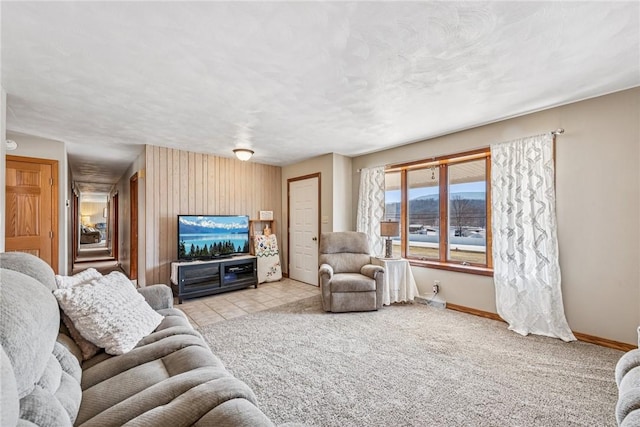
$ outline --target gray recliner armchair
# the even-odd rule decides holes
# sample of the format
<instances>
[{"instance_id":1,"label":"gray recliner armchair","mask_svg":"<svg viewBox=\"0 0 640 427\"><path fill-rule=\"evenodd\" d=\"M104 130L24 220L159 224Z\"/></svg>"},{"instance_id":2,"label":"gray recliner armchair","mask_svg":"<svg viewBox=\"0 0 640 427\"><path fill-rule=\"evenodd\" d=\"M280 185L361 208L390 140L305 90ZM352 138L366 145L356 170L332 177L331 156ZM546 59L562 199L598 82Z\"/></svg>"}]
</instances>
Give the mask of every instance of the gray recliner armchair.
<instances>
[{"instance_id":1,"label":"gray recliner armchair","mask_svg":"<svg viewBox=\"0 0 640 427\"><path fill-rule=\"evenodd\" d=\"M372 264L367 235L360 232L326 232L321 234L319 253L319 278L322 294L323 307L325 311L335 312L366 311L376 310L382 307L384 268L380 266Z\"/></svg>"}]
</instances>

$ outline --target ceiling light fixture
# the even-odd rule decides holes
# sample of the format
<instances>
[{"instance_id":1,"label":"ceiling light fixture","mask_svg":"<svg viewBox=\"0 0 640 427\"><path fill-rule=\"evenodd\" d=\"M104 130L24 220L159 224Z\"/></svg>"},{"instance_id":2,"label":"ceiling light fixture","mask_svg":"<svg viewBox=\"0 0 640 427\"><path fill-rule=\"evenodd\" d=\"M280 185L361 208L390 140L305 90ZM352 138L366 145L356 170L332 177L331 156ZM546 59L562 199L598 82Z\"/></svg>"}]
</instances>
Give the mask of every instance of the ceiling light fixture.
<instances>
[{"instance_id":1,"label":"ceiling light fixture","mask_svg":"<svg viewBox=\"0 0 640 427\"><path fill-rule=\"evenodd\" d=\"M16 149L17 149L17 144L15 141L11 140L6 140L5 142L7 151L12 151Z\"/></svg>"},{"instance_id":2,"label":"ceiling light fixture","mask_svg":"<svg viewBox=\"0 0 640 427\"><path fill-rule=\"evenodd\" d=\"M246 161L250 159L254 153L254 151L246 148L235 148L237 149L233 149L233 151L238 159L242 161Z\"/></svg>"}]
</instances>

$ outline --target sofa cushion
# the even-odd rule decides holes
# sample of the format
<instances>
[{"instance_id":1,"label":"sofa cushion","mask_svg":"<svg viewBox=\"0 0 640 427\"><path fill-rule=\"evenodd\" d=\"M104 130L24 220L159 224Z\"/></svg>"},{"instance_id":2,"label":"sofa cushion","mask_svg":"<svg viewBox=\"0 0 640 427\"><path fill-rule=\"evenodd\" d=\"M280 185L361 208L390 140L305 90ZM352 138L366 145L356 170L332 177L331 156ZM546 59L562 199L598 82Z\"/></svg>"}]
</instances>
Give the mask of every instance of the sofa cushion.
<instances>
[{"instance_id":1,"label":"sofa cushion","mask_svg":"<svg viewBox=\"0 0 640 427\"><path fill-rule=\"evenodd\" d=\"M86 426L116 426L129 422L136 425L172 426L194 424L207 415L216 419L238 419L232 424L202 424L207 425L244 425L248 426L273 425L256 406L254 393L242 382L232 377L217 357L213 355L199 333L192 328L183 313L176 309L166 309L159 311L166 317L153 333L141 340L135 348L126 354L115 356L100 354L85 363L83 377L83 400L77 423ZM242 413L233 413L233 408L244 408Z\"/></svg>"},{"instance_id":2,"label":"sofa cushion","mask_svg":"<svg viewBox=\"0 0 640 427\"><path fill-rule=\"evenodd\" d=\"M90 341L84 338L81 334L77 329L70 318L63 311L62 316L62 320L67 329L70 336L76 344L81 352L81 360L87 360L96 355L101 349Z\"/></svg>"},{"instance_id":3,"label":"sofa cushion","mask_svg":"<svg viewBox=\"0 0 640 427\"><path fill-rule=\"evenodd\" d=\"M19 402L16 381L11 361L0 344L0 424L2 426L13 426L17 423L19 412Z\"/></svg>"},{"instance_id":4,"label":"sofa cushion","mask_svg":"<svg viewBox=\"0 0 640 427\"><path fill-rule=\"evenodd\" d=\"M64 345L56 342L53 352L50 356L47 368L38 382L36 388L32 394L21 401L21 413L27 412L27 401L36 404L32 412L39 412L42 407L49 407L54 420L68 420L73 423L78 412L82 395L80 385L81 369L77 360ZM45 422L40 425L62 425L58 422ZM35 395L39 398L34 399Z\"/></svg>"},{"instance_id":5,"label":"sofa cushion","mask_svg":"<svg viewBox=\"0 0 640 427\"><path fill-rule=\"evenodd\" d=\"M3 269L16 271L31 277L47 288L52 291L57 288L54 272L46 262L35 256L21 252L4 252L0 254L0 267Z\"/></svg>"},{"instance_id":6,"label":"sofa cushion","mask_svg":"<svg viewBox=\"0 0 640 427\"><path fill-rule=\"evenodd\" d=\"M58 333L60 319L58 305L48 289L36 280L19 272L2 269L0 277L0 342L10 360L13 367L17 384L18 397L22 398L32 392L36 384L43 374L48 364Z\"/></svg>"},{"instance_id":7,"label":"sofa cushion","mask_svg":"<svg viewBox=\"0 0 640 427\"><path fill-rule=\"evenodd\" d=\"M344 273L340 274L335 274L330 284L332 293L357 292L365 292L376 291L376 281L368 277L358 273Z\"/></svg>"},{"instance_id":8,"label":"sofa cushion","mask_svg":"<svg viewBox=\"0 0 640 427\"><path fill-rule=\"evenodd\" d=\"M1 414L6 411L10 418L15 410L5 402L6 398L19 400L19 423L25 424L66 426L74 423L81 401L80 368L77 358L63 345L56 342L60 319L58 306L48 287L31 276L14 271L2 269L0 273L0 345L6 355L7 363L3 360L2 382L12 383L11 376L6 375L5 368L10 366L15 382L15 391L11 392L12 386L5 397L4 384L3 390ZM29 265L33 259L37 260L27 270L33 272L38 271L40 261L33 257L27 257L22 260ZM55 283L52 270L50 280ZM2 425L13 425L4 423L4 414Z\"/></svg>"},{"instance_id":9,"label":"sofa cushion","mask_svg":"<svg viewBox=\"0 0 640 427\"><path fill-rule=\"evenodd\" d=\"M272 424L270 420L260 411L246 399L233 399L224 402L209 411L194 424L194 427L224 426L243 427L268 426ZM185 398L195 398L197 400L196 404L201 407L203 402L208 399L207 391L211 389L210 384L206 384L205 386L194 389L190 396L185 396ZM296 424L290 427L302 427L302 424ZM199 395L193 396L196 392Z\"/></svg>"},{"instance_id":10,"label":"sofa cushion","mask_svg":"<svg viewBox=\"0 0 640 427\"><path fill-rule=\"evenodd\" d=\"M622 423L618 426L621 427L636 427L640 426L640 409L636 409L628 414L624 419Z\"/></svg>"},{"instance_id":11,"label":"sofa cushion","mask_svg":"<svg viewBox=\"0 0 640 427\"><path fill-rule=\"evenodd\" d=\"M620 425L628 415L634 411L640 410L640 366L636 366L625 373L619 384L619 394L616 409L616 419Z\"/></svg>"},{"instance_id":12,"label":"sofa cushion","mask_svg":"<svg viewBox=\"0 0 640 427\"><path fill-rule=\"evenodd\" d=\"M129 351L145 336L151 333L162 321L162 316L151 309L142 296L135 289L128 278L120 272L114 272L85 284L66 289L56 289L54 293L62 309L69 317L82 336L110 354L122 354Z\"/></svg>"}]
</instances>

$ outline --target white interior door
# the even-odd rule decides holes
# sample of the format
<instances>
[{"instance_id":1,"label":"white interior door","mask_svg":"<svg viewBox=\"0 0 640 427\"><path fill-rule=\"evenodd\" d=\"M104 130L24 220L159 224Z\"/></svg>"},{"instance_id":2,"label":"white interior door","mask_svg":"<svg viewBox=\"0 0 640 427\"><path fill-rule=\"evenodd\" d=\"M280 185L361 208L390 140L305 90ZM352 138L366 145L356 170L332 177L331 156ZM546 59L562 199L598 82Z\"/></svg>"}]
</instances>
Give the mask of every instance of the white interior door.
<instances>
[{"instance_id":1,"label":"white interior door","mask_svg":"<svg viewBox=\"0 0 640 427\"><path fill-rule=\"evenodd\" d=\"M319 239L318 226L319 220L318 191L319 185L318 176L306 179L289 182L289 223L290 227L289 234L289 278L318 286L318 243Z\"/></svg>"}]
</instances>

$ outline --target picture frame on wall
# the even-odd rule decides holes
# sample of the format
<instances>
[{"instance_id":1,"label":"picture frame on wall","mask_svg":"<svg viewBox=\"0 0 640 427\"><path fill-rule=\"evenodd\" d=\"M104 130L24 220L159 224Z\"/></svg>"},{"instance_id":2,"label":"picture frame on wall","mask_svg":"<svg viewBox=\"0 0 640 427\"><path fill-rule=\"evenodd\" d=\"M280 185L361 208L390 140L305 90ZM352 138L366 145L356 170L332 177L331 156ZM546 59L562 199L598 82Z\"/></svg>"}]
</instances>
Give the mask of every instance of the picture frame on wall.
<instances>
[{"instance_id":1,"label":"picture frame on wall","mask_svg":"<svg viewBox=\"0 0 640 427\"><path fill-rule=\"evenodd\" d=\"M273 220L273 211L259 211L259 220L266 221Z\"/></svg>"}]
</instances>

